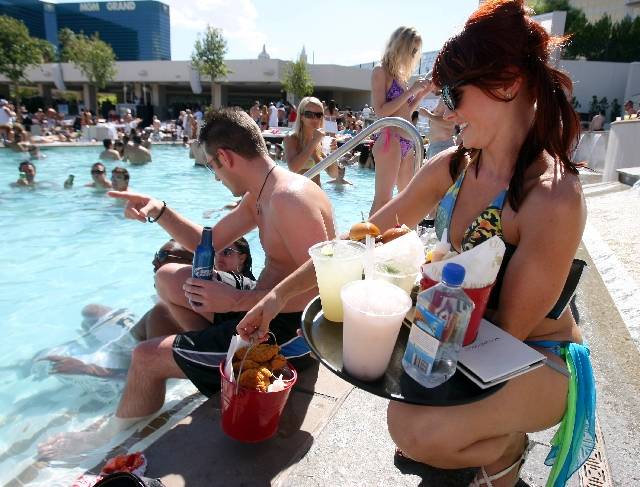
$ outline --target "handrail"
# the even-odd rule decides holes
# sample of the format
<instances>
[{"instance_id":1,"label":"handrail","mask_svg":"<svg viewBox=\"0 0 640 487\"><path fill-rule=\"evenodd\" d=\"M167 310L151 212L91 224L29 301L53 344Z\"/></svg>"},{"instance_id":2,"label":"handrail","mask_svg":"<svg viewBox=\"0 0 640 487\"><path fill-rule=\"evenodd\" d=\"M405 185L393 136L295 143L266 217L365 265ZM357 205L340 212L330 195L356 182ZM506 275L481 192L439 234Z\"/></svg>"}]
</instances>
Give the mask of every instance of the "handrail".
<instances>
[{"instance_id":1,"label":"handrail","mask_svg":"<svg viewBox=\"0 0 640 487\"><path fill-rule=\"evenodd\" d=\"M422 137L412 123L400 117L385 117L376 121L364 129L305 173L304 176L311 178L317 175L323 170L332 164L338 161L338 159L361 143L366 138L373 133L382 128L389 127L394 127L399 128L405 131L413 142L415 148L414 175L421 166L424 154L424 147Z\"/></svg>"}]
</instances>

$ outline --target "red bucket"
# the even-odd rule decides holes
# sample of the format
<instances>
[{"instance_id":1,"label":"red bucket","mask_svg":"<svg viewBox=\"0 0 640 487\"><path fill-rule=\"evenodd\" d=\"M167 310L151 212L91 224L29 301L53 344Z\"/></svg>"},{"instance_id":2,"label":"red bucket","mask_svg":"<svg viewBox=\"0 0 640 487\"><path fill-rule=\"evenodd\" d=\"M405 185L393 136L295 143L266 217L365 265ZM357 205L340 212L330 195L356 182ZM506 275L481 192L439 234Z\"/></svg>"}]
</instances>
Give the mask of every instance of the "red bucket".
<instances>
[{"instance_id":1,"label":"red bucket","mask_svg":"<svg viewBox=\"0 0 640 487\"><path fill-rule=\"evenodd\" d=\"M250 443L259 442L270 438L277 433L282 412L286 404L290 392L297 379L297 372L289 363L282 373L285 384L284 390L276 392L264 392L237 386L237 382L232 382L224 375L224 363L220 363L220 371L222 384L221 395L221 418L222 430L229 436L239 441Z\"/></svg>"},{"instance_id":2,"label":"red bucket","mask_svg":"<svg viewBox=\"0 0 640 487\"><path fill-rule=\"evenodd\" d=\"M483 288L463 289L470 299L474 302L475 306L470 318L470 319L464 339L463 346L473 343L477 337L480 322L483 317L493 284ZM429 288L438 283L423 275L423 277L420 282L422 291Z\"/></svg>"}]
</instances>

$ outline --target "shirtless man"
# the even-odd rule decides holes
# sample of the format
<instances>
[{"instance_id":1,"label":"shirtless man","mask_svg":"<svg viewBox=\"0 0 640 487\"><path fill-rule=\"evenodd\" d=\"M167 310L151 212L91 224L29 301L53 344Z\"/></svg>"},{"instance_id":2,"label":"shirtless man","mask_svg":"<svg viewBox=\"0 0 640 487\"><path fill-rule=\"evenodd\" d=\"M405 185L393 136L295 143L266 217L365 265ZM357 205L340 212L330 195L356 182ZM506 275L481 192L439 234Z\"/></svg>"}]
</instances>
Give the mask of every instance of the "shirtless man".
<instances>
[{"instance_id":1,"label":"shirtless man","mask_svg":"<svg viewBox=\"0 0 640 487\"><path fill-rule=\"evenodd\" d=\"M149 150L141 145L142 141L141 136L135 135L132 139L133 145L127 145L125 148L125 160L127 160L133 165L140 165L145 164L151 161L151 154Z\"/></svg>"},{"instance_id":2,"label":"shirtless man","mask_svg":"<svg viewBox=\"0 0 640 487\"><path fill-rule=\"evenodd\" d=\"M199 135L207 154L207 166L235 196L244 196L240 204L213 227L213 245L216 250L226 248L239 237L257 227L266 257L265 267L252 290L240 290L216 280L208 281L192 279L190 265L168 264L159 269L156 278L157 290L178 324L190 332L144 341L135 349L124 392L115 417L99 431L69 434L52 438L40 448L41 457L55 457L79 448L86 452L88 442L93 446L107 441L112 435L158 411L164 402L166 380L170 378L188 378L206 395L213 395L221 388L217 365L224 359L231 339L242 316L267 294L272 288L308 259L308 248L314 244L335 237L331 205L326 195L311 181L276 165L269 155L258 127L246 112L227 109L212 113ZM111 192L111 196L128 201L124 215L133 219L156 222L184 247L192 252L200 242L203 227L188 220L162 201L142 194ZM283 354L293 361L308 359L308 349L303 339L296 334L303 308L318 291L312 288L291 301L270 323L270 327L282 349ZM208 320L215 313L214 325Z\"/></svg>"},{"instance_id":3,"label":"shirtless man","mask_svg":"<svg viewBox=\"0 0 640 487\"><path fill-rule=\"evenodd\" d=\"M101 162L97 162L91 166L91 174L92 182L85 184L85 187L89 187L94 188L98 190L104 191L112 189L112 184L106 177L106 168Z\"/></svg>"},{"instance_id":4,"label":"shirtless man","mask_svg":"<svg viewBox=\"0 0 640 487\"><path fill-rule=\"evenodd\" d=\"M260 110L260 104L258 100L256 100L251 108L250 107L249 113L250 117L259 125L260 123L260 119L261 115Z\"/></svg>"},{"instance_id":5,"label":"shirtless man","mask_svg":"<svg viewBox=\"0 0 640 487\"><path fill-rule=\"evenodd\" d=\"M423 107L419 107L419 113L429 119L430 128L429 135L429 146L427 152L427 160L446 149L454 145L453 137L455 124L443 118L444 110L444 104L440 98L433 112Z\"/></svg>"},{"instance_id":6,"label":"shirtless man","mask_svg":"<svg viewBox=\"0 0 640 487\"><path fill-rule=\"evenodd\" d=\"M113 141L110 139L103 139L103 145L105 149L99 154L99 159L104 160L121 160L120 155L117 151L113 149Z\"/></svg>"}]
</instances>

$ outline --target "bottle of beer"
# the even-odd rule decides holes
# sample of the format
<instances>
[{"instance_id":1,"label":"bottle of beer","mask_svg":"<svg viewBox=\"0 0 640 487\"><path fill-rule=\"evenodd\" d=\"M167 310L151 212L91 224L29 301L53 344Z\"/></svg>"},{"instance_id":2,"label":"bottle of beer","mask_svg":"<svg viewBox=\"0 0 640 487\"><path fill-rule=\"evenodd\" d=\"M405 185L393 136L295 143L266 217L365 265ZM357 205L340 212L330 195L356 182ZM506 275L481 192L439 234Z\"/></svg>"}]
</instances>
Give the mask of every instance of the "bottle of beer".
<instances>
[{"instance_id":1,"label":"bottle of beer","mask_svg":"<svg viewBox=\"0 0 640 487\"><path fill-rule=\"evenodd\" d=\"M72 188L74 180L74 175L72 174L70 174L64 183L64 187L65 189L69 189Z\"/></svg>"},{"instance_id":2,"label":"bottle of beer","mask_svg":"<svg viewBox=\"0 0 640 487\"><path fill-rule=\"evenodd\" d=\"M213 276L213 271L215 251L214 251L212 239L212 227L204 227L203 230L200 244L196 248L193 259L192 276L194 278L206 280L211 280Z\"/></svg>"}]
</instances>

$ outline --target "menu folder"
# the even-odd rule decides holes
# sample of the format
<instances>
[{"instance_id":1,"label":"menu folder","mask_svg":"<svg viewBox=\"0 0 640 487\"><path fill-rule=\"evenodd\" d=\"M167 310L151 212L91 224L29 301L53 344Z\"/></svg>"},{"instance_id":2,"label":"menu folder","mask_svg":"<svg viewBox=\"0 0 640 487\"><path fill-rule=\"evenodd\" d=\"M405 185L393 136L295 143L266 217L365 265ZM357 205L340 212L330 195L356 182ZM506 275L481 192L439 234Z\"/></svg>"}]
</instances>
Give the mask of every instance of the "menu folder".
<instances>
[{"instance_id":1,"label":"menu folder","mask_svg":"<svg viewBox=\"0 0 640 487\"><path fill-rule=\"evenodd\" d=\"M481 388L485 389L542 366L546 360L546 356L511 335L483 318L480 324L477 338L473 343L462 348L459 356L458 369Z\"/></svg>"}]
</instances>

